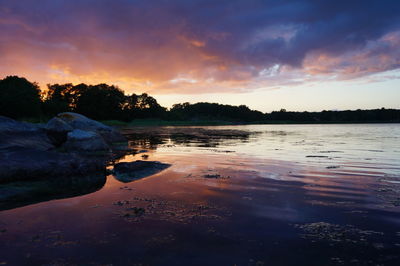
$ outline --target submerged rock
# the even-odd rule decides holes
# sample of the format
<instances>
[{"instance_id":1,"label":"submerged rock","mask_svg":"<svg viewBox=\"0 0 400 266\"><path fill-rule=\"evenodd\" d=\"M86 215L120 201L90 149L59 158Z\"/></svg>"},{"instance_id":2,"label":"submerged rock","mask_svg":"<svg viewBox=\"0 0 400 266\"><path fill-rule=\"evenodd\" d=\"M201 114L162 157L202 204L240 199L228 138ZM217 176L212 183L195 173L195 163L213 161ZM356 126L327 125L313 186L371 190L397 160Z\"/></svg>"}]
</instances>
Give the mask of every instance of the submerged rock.
<instances>
[{"instance_id":1,"label":"submerged rock","mask_svg":"<svg viewBox=\"0 0 400 266\"><path fill-rule=\"evenodd\" d=\"M63 147L68 151L108 151L110 148L104 140L101 135L94 131L87 131L76 129L67 134L67 140Z\"/></svg>"},{"instance_id":2,"label":"submerged rock","mask_svg":"<svg viewBox=\"0 0 400 266\"><path fill-rule=\"evenodd\" d=\"M128 218L134 218L139 217L145 214L145 209L140 207L130 207L132 208L127 208L125 214L124 212L123 217Z\"/></svg>"},{"instance_id":3,"label":"submerged rock","mask_svg":"<svg viewBox=\"0 0 400 266\"><path fill-rule=\"evenodd\" d=\"M216 179L221 178L221 175L217 174L207 174L203 176L206 178L212 178Z\"/></svg>"},{"instance_id":4,"label":"submerged rock","mask_svg":"<svg viewBox=\"0 0 400 266\"><path fill-rule=\"evenodd\" d=\"M166 169L172 165L154 161L143 161L139 160L132 162L125 162L119 163L114 166L114 172L116 179L120 181L125 183L140 179L146 177L153 175Z\"/></svg>"},{"instance_id":5,"label":"submerged rock","mask_svg":"<svg viewBox=\"0 0 400 266\"><path fill-rule=\"evenodd\" d=\"M203 175L204 178L211 179L228 179L231 177L229 176L221 176L220 174L216 174L210 173L211 174L207 174Z\"/></svg>"},{"instance_id":6,"label":"submerged rock","mask_svg":"<svg viewBox=\"0 0 400 266\"><path fill-rule=\"evenodd\" d=\"M314 222L316 223L302 224L296 224L295 227L303 230L303 238L309 239L313 240L326 241L334 243L338 243L367 244L372 240L383 235L383 233L370 230L362 230L351 225L342 225L334 224L323 222Z\"/></svg>"}]
</instances>

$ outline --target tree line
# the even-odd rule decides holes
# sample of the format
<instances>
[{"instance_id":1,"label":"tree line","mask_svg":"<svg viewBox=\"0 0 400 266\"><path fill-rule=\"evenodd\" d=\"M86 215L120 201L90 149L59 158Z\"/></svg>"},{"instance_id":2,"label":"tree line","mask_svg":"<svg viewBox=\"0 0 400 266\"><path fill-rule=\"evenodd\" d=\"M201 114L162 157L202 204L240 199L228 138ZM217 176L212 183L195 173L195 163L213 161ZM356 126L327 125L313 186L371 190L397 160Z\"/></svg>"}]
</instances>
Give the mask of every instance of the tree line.
<instances>
[{"instance_id":1,"label":"tree line","mask_svg":"<svg viewBox=\"0 0 400 266\"><path fill-rule=\"evenodd\" d=\"M41 117L48 118L63 112L76 112L97 120L117 120L128 121L140 118L161 118L167 112L166 108L160 106L154 98L144 93L140 95L133 94L127 95L119 88L115 86L104 84L92 85L82 84L74 85L70 83L64 84L47 84L47 90L41 91L37 83L33 83L24 78L13 76L8 76L0 81L0 115L6 116L17 119Z\"/></svg>"},{"instance_id":2,"label":"tree line","mask_svg":"<svg viewBox=\"0 0 400 266\"><path fill-rule=\"evenodd\" d=\"M145 93L139 95L135 94L126 94L116 86L104 84L92 85L83 84L74 85L70 83L64 84L48 84L46 90L41 91L37 83L31 82L24 78L16 76L9 76L0 80L0 115L16 119L37 118L44 120L52 117L61 112L76 112L97 120L110 120L131 121L137 119L153 118L167 120L183 120L187 121L198 120L221 121L251 123L272 123L276 122L289 123L294 122L298 123L305 122L309 123L334 122L400 122L400 110L394 109L384 109L345 111L298 112L289 112L284 109L268 113L252 110L245 105L236 106L202 102L193 104L187 103L174 104L170 109L161 106L156 99Z\"/></svg>"}]
</instances>

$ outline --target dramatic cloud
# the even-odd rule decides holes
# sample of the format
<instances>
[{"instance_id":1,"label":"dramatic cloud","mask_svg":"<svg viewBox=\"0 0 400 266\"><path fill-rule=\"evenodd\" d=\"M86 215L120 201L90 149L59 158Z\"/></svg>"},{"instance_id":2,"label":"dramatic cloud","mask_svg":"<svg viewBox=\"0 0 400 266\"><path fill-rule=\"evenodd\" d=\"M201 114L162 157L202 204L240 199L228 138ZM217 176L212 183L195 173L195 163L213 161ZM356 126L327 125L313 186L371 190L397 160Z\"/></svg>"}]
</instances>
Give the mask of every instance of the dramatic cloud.
<instances>
[{"instance_id":1,"label":"dramatic cloud","mask_svg":"<svg viewBox=\"0 0 400 266\"><path fill-rule=\"evenodd\" d=\"M80 82L95 83L104 82L116 84L127 90L170 93L241 92L261 88L302 83L323 78L336 79L351 79L400 68L400 2L387 0L340 1L300 0L285 1L251 0L236 1L230 0L188 0L166 1L128 0L82 0L78 1L62 0L0 0L0 76L18 74L42 83L55 82Z\"/></svg>"}]
</instances>

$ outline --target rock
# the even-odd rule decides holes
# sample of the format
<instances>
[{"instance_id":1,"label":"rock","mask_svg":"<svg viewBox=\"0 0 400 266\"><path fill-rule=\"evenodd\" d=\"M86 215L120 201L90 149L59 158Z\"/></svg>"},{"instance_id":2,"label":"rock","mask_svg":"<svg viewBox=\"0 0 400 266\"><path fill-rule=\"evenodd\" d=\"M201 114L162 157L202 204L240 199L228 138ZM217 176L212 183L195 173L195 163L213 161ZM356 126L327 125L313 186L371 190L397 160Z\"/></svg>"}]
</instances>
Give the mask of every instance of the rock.
<instances>
[{"instance_id":1,"label":"rock","mask_svg":"<svg viewBox=\"0 0 400 266\"><path fill-rule=\"evenodd\" d=\"M113 128L105 125L97 121L88 118L82 115L75 113L70 112L66 112L57 115L57 117L65 122L69 125L74 129L78 129L88 131L95 131L103 137L105 141L109 143L126 141L126 139L123 135Z\"/></svg>"},{"instance_id":2,"label":"rock","mask_svg":"<svg viewBox=\"0 0 400 266\"><path fill-rule=\"evenodd\" d=\"M116 179L122 182L126 183L156 174L166 169L172 165L159 162L155 161L145 161L137 160L139 161L117 163L114 167L114 172Z\"/></svg>"},{"instance_id":3,"label":"rock","mask_svg":"<svg viewBox=\"0 0 400 266\"><path fill-rule=\"evenodd\" d=\"M76 129L67 134L67 140L63 147L68 151L109 151L110 148L101 135L94 131L87 131Z\"/></svg>"},{"instance_id":4,"label":"rock","mask_svg":"<svg viewBox=\"0 0 400 266\"><path fill-rule=\"evenodd\" d=\"M63 143L67 141L67 133L73 131L73 128L67 123L61 119L56 117L55 117L48 121L48 122L45 127L46 133L50 140L54 145L58 147L62 145Z\"/></svg>"},{"instance_id":5,"label":"rock","mask_svg":"<svg viewBox=\"0 0 400 266\"><path fill-rule=\"evenodd\" d=\"M132 207L125 210L127 211L124 215L123 213L123 217L128 218L140 217L141 216L145 214L145 209L140 207Z\"/></svg>"},{"instance_id":6,"label":"rock","mask_svg":"<svg viewBox=\"0 0 400 266\"><path fill-rule=\"evenodd\" d=\"M333 243L348 243L360 245L361 243L368 244L370 243L369 240L378 236L382 236L384 233L368 230L362 230L355 227L351 225L344 225L334 224L323 222L314 222L316 223L300 224L296 224L295 227L303 230L303 238L309 239L313 240L326 241Z\"/></svg>"},{"instance_id":7,"label":"rock","mask_svg":"<svg viewBox=\"0 0 400 266\"><path fill-rule=\"evenodd\" d=\"M48 121L48 122L45 127L47 131L64 132L69 132L73 130L73 127L71 126L63 120L59 118L55 117Z\"/></svg>"},{"instance_id":8,"label":"rock","mask_svg":"<svg viewBox=\"0 0 400 266\"><path fill-rule=\"evenodd\" d=\"M215 178L216 179L221 178L221 175L217 174L207 174L203 176L206 178Z\"/></svg>"},{"instance_id":9,"label":"rock","mask_svg":"<svg viewBox=\"0 0 400 266\"><path fill-rule=\"evenodd\" d=\"M49 150L54 148L50 140L47 136L45 131L39 126L27 123L19 122L9 118L0 116L0 150L5 149L16 147L22 147L35 149L43 151L45 150Z\"/></svg>"},{"instance_id":10,"label":"rock","mask_svg":"<svg viewBox=\"0 0 400 266\"><path fill-rule=\"evenodd\" d=\"M92 173L105 171L105 166L104 161L100 160L86 159L74 154L66 154L54 151L44 151L30 148L20 147L14 147L12 148L0 150L0 183L21 180L32 180L44 178L54 178L72 176L80 176Z\"/></svg>"},{"instance_id":11,"label":"rock","mask_svg":"<svg viewBox=\"0 0 400 266\"><path fill-rule=\"evenodd\" d=\"M75 129L90 130L94 130L105 129L105 130L109 129L109 127L97 121L90 119L83 115L77 113L69 112L65 112L57 115L58 118L61 119L70 125Z\"/></svg>"},{"instance_id":12,"label":"rock","mask_svg":"<svg viewBox=\"0 0 400 266\"><path fill-rule=\"evenodd\" d=\"M228 179L231 177L229 176L222 176L219 174L207 174L203 175L204 178L213 179Z\"/></svg>"},{"instance_id":13,"label":"rock","mask_svg":"<svg viewBox=\"0 0 400 266\"><path fill-rule=\"evenodd\" d=\"M105 172L105 162L111 159L110 150L109 146L102 136L100 132L108 132L117 136L119 133L115 130L97 122L76 114L78 116L77 123L72 118L72 123L68 123L64 119L58 118L54 118L48 122L45 126L19 122L9 118L0 116L0 183L11 182L22 180L34 181L45 179L52 179L61 177L84 176L93 173ZM104 154L85 153L81 156L76 152L87 152L97 151L108 151ZM92 128L92 130L75 129L74 126L83 127L83 125L91 125L86 128ZM69 153L62 152L62 150L56 150L56 146L63 144L62 148Z\"/></svg>"},{"instance_id":14,"label":"rock","mask_svg":"<svg viewBox=\"0 0 400 266\"><path fill-rule=\"evenodd\" d=\"M46 133L46 128L52 128L47 126L43 128L32 124L19 122L9 118L4 117L0 117L0 183L22 180L33 180L45 178L55 178L65 176L81 176L91 173L104 171L104 160L99 160L87 159L80 157L75 154L65 154L56 151ZM104 139L94 133L102 144L105 145ZM56 124L56 122L52 122L50 125Z\"/></svg>"},{"instance_id":15,"label":"rock","mask_svg":"<svg viewBox=\"0 0 400 266\"><path fill-rule=\"evenodd\" d=\"M38 127L37 127L32 124L17 121L7 117L1 116L0 117L0 133L11 132L34 132L38 130Z\"/></svg>"}]
</instances>

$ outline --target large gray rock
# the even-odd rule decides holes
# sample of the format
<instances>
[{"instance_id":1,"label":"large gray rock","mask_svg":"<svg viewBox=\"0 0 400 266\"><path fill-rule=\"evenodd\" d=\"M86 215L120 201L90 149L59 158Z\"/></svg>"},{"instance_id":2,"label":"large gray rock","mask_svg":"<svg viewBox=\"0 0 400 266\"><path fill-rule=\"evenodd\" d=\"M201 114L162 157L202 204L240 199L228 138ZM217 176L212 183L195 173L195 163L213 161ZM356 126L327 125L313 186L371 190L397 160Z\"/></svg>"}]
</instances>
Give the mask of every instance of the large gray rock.
<instances>
[{"instance_id":1,"label":"large gray rock","mask_svg":"<svg viewBox=\"0 0 400 266\"><path fill-rule=\"evenodd\" d=\"M87 118L87 117L77 113L69 112L65 112L57 115L57 119L58 118L64 121L74 128L74 129L89 130L93 131L98 130L111 130L113 129L97 121Z\"/></svg>"},{"instance_id":2,"label":"large gray rock","mask_svg":"<svg viewBox=\"0 0 400 266\"><path fill-rule=\"evenodd\" d=\"M78 118L83 123L68 123L64 120L60 118L50 120L46 126L19 122L9 118L0 116L0 183L11 182L21 180L27 180L32 181L44 179L51 179L59 177L84 176L93 173L105 172L105 163L109 158L109 147L100 132L112 132L116 131L95 121L88 119ZM68 153L58 152L52 142L56 144L54 140L50 140L54 132L66 134L64 146L67 151L73 151ZM90 153L90 156L80 155L77 153L83 151L107 151L106 155L93 157L94 154ZM93 129L90 131L76 129L72 126L82 127L86 124L92 125L87 127ZM64 142L64 140L59 140L59 142Z\"/></svg>"},{"instance_id":3,"label":"large gray rock","mask_svg":"<svg viewBox=\"0 0 400 266\"><path fill-rule=\"evenodd\" d=\"M46 178L52 178L72 176L79 176L89 174L87 173L101 172L105 170L104 161L98 160L86 159L74 154L65 154L54 151L43 151L31 148L17 147L11 148L0 150L0 183L21 180L32 180Z\"/></svg>"},{"instance_id":4,"label":"large gray rock","mask_svg":"<svg viewBox=\"0 0 400 266\"><path fill-rule=\"evenodd\" d=\"M94 131L84 131L86 130L75 129L67 134L67 140L63 147L68 151L89 151L87 152L96 151L106 151L110 150L110 148L101 135Z\"/></svg>"},{"instance_id":5,"label":"large gray rock","mask_svg":"<svg viewBox=\"0 0 400 266\"><path fill-rule=\"evenodd\" d=\"M0 150L15 147L19 147L30 148L40 150L49 150L54 148L50 140L47 136L45 131L39 126L27 123L19 122L9 118L0 116Z\"/></svg>"},{"instance_id":6,"label":"large gray rock","mask_svg":"<svg viewBox=\"0 0 400 266\"><path fill-rule=\"evenodd\" d=\"M72 126L71 126L63 120L59 118L55 117L48 121L48 122L45 127L45 128L47 135L52 143L56 146L60 146L67 141L67 133L73 131L73 130Z\"/></svg>"},{"instance_id":7,"label":"large gray rock","mask_svg":"<svg viewBox=\"0 0 400 266\"><path fill-rule=\"evenodd\" d=\"M75 175L85 174L102 169L104 170L104 165L103 161L96 161L82 158L73 154L64 154L56 151L46 133L47 129L51 128L48 124L45 128L32 124L20 122L4 117L0 117L0 182L5 182L17 180L33 180L39 178ZM98 138L102 145L105 145L104 141L97 133L93 133ZM50 125L55 124L60 121L53 121ZM66 128L69 124L65 124Z\"/></svg>"},{"instance_id":8,"label":"large gray rock","mask_svg":"<svg viewBox=\"0 0 400 266\"><path fill-rule=\"evenodd\" d=\"M75 113L70 112L66 112L57 115L57 117L65 122L69 125L74 129L78 129L86 131L95 131L103 137L105 141L109 143L126 141L126 139L123 135L113 128L105 125L97 121L88 118L82 115Z\"/></svg>"},{"instance_id":9,"label":"large gray rock","mask_svg":"<svg viewBox=\"0 0 400 266\"><path fill-rule=\"evenodd\" d=\"M48 122L45 127L47 131L64 132L69 132L73 130L74 128L63 120L57 117L55 117L48 121Z\"/></svg>"},{"instance_id":10,"label":"large gray rock","mask_svg":"<svg viewBox=\"0 0 400 266\"><path fill-rule=\"evenodd\" d=\"M34 132L38 130L38 127L37 127L32 124L17 121L7 117L1 116L0 117L0 133L4 133L27 132Z\"/></svg>"}]
</instances>

